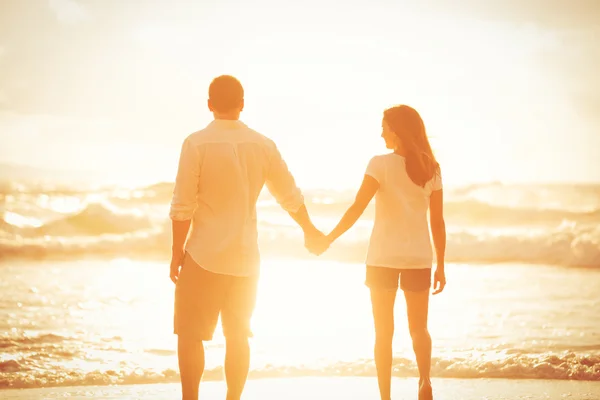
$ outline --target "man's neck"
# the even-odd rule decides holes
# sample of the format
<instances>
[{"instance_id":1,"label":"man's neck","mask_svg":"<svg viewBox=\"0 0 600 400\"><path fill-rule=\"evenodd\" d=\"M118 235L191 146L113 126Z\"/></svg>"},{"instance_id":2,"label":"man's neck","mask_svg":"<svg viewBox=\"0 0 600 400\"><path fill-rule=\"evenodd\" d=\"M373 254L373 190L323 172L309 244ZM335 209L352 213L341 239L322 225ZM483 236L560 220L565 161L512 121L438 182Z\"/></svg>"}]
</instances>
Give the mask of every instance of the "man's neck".
<instances>
[{"instance_id":1,"label":"man's neck","mask_svg":"<svg viewBox=\"0 0 600 400\"><path fill-rule=\"evenodd\" d=\"M239 120L239 113L225 114L221 114L213 113L215 121L216 120L223 120L234 121Z\"/></svg>"}]
</instances>

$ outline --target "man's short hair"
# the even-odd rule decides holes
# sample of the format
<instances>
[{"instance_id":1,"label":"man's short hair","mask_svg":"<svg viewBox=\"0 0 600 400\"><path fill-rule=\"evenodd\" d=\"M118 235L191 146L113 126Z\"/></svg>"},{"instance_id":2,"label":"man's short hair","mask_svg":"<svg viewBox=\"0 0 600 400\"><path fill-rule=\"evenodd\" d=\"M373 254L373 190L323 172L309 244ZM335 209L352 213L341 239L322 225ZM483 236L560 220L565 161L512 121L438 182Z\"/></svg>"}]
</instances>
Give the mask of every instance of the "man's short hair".
<instances>
[{"instance_id":1,"label":"man's short hair","mask_svg":"<svg viewBox=\"0 0 600 400\"><path fill-rule=\"evenodd\" d=\"M228 75L223 75L214 79L209 86L209 99L213 108L217 111L222 112L227 112L239 107L244 99L244 90L239 80L232 76Z\"/></svg>"}]
</instances>

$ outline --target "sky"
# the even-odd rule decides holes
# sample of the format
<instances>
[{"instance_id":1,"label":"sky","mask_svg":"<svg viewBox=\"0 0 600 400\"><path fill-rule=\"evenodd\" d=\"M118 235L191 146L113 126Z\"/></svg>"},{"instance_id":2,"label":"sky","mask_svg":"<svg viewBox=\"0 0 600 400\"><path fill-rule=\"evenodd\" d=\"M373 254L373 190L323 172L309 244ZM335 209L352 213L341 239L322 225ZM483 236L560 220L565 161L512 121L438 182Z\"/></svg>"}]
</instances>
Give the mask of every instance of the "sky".
<instances>
[{"instance_id":1,"label":"sky","mask_svg":"<svg viewBox=\"0 0 600 400\"><path fill-rule=\"evenodd\" d=\"M447 184L462 185L477 182L600 182L600 76L597 72L600 61L600 5L597 1L513 0L399 1L369 0L284 2L272 0L134 1L102 0L1 0L0 5L0 163L13 163L49 169L93 171L104 176L158 181L173 180L182 141L187 135L206 126L212 118L206 106L208 84L216 75L232 74L239 78L246 90L246 106L241 120L275 141L301 187L346 188L358 186L370 157L386 152L380 133L382 110L396 104L408 104L420 111Z\"/></svg>"}]
</instances>

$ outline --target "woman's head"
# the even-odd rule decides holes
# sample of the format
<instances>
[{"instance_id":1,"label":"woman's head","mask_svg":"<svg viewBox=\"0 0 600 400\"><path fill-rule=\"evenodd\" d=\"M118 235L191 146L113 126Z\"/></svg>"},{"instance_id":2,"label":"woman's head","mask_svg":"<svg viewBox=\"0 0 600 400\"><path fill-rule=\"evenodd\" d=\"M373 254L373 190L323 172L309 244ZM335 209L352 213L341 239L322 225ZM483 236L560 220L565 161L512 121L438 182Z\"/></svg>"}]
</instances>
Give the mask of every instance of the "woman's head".
<instances>
[{"instance_id":1,"label":"woman's head","mask_svg":"<svg viewBox=\"0 0 600 400\"><path fill-rule=\"evenodd\" d=\"M423 187L434 175L438 171L439 166L433 154L425 129L424 124L422 119L416 110L406 105L400 105L385 110L382 123L382 135L388 148L396 150L403 149L406 156L406 165L408 174L412 181L419 186Z\"/></svg>"}]
</instances>

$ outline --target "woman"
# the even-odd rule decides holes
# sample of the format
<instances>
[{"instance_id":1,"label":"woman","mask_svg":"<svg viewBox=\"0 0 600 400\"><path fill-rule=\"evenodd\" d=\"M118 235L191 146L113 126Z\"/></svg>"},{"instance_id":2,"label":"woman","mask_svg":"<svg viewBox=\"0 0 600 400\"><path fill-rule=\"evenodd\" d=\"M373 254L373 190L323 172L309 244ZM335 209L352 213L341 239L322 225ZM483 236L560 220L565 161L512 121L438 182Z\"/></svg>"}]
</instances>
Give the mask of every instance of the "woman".
<instances>
[{"instance_id":1,"label":"woman","mask_svg":"<svg viewBox=\"0 0 600 400\"><path fill-rule=\"evenodd\" d=\"M441 172L427 137L422 119L416 110L406 105L401 105L385 110L382 124L382 137L391 153L374 157L368 165L364 179L354 202L336 227L327 237L325 245L329 245L354 225L374 196L376 196L376 214L367 257L366 284L370 290L376 337L374 352L381 400L390 400L392 357L392 342L394 330L394 305L399 282L406 301L408 322L419 371L419 400L432 399L432 391L430 379L431 341L427 326L429 293L433 255L427 223L427 211L430 210L430 224L437 257L437 266L434 276L434 295L443 291L445 285L444 258L446 240L445 225L443 215L443 198Z\"/></svg>"}]
</instances>

